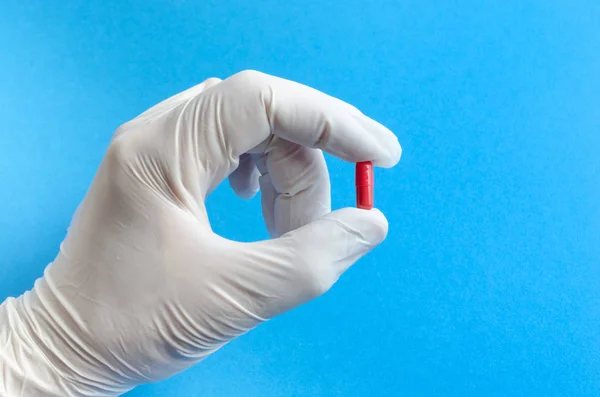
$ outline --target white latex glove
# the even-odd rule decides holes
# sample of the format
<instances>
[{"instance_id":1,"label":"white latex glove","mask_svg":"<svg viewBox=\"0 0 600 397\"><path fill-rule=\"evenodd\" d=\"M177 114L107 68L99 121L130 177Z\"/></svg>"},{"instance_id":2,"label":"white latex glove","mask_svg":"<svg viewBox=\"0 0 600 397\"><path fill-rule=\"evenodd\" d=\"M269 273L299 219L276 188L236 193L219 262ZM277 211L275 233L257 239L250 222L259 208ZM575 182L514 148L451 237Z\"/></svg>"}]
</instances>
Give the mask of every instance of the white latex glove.
<instances>
[{"instance_id":1,"label":"white latex glove","mask_svg":"<svg viewBox=\"0 0 600 397\"><path fill-rule=\"evenodd\" d=\"M0 396L117 396L140 384L165 379L191 366L259 324L325 293L347 268L383 241L387 233L388 223L380 211L349 208L330 213L330 183L322 150L351 162L371 160L378 166L391 167L399 161L401 149L397 139L390 131L346 103L299 84L253 71L244 71L226 80L210 79L159 104L118 129L90 189L74 217L60 252L31 291L0 305ZM232 242L212 233L204 203L206 196L228 176L233 189L242 197L251 197L261 188L265 222L273 239L254 243Z\"/></svg>"}]
</instances>

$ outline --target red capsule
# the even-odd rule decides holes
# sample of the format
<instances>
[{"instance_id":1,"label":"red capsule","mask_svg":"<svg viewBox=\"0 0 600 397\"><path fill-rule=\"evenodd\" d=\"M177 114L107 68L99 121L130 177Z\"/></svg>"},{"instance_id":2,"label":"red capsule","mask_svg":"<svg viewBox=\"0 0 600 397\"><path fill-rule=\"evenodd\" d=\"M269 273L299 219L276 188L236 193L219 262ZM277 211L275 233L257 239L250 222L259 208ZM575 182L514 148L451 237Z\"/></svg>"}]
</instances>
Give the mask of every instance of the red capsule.
<instances>
[{"instance_id":1,"label":"red capsule","mask_svg":"<svg viewBox=\"0 0 600 397\"><path fill-rule=\"evenodd\" d=\"M356 163L355 186L356 184L356 196L357 208L366 209L372 209L374 204L374 173L373 166L371 161L365 161Z\"/></svg>"}]
</instances>

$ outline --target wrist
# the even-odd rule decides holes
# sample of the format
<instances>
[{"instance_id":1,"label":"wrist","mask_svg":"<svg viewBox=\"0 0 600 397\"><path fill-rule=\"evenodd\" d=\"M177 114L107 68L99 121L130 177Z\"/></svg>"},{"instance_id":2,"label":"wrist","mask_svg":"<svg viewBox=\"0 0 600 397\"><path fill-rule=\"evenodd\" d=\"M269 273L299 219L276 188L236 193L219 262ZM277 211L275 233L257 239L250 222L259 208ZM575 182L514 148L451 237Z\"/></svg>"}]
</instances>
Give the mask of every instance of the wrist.
<instances>
[{"instance_id":1,"label":"wrist","mask_svg":"<svg viewBox=\"0 0 600 397\"><path fill-rule=\"evenodd\" d=\"M79 343L74 326L62 310L60 300L54 296L46 280L42 278L37 281L34 289L15 299L10 298L0 305L0 397L24 396L31 397L84 397L101 396L106 397L119 396L132 387L111 387L96 361L84 353L90 353L86 346Z\"/></svg>"},{"instance_id":2,"label":"wrist","mask_svg":"<svg viewBox=\"0 0 600 397\"><path fill-rule=\"evenodd\" d=\"M0 305L0 397L6 397L12 396L51 397L67 396L64 380L38 348L29 335L21 314L23 296L16 299L11 297Z\"/></svg>"}]
</instances>

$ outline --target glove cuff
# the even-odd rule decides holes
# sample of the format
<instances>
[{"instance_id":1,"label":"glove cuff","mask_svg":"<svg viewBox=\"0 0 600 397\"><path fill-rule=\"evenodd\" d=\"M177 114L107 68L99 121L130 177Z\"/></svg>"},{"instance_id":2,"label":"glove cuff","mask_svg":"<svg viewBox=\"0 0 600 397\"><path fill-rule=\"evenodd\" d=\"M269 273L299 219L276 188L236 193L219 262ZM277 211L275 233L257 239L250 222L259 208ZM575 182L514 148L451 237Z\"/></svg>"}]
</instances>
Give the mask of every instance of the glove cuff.
<instances>
[{"instance_id":1,"label":"glove cuff","mask_svg":"<svg viewBox=\"0 0 600 397\"><path fill-rule=\"evenodd\" d=\"M73 395L67 392L65 381L42 353L29 334L21 313L23 295L19 298L10 298L0 305L0 396L5 397L19 396L38 397L56 397Z\"/></svg>"}]
</instances>

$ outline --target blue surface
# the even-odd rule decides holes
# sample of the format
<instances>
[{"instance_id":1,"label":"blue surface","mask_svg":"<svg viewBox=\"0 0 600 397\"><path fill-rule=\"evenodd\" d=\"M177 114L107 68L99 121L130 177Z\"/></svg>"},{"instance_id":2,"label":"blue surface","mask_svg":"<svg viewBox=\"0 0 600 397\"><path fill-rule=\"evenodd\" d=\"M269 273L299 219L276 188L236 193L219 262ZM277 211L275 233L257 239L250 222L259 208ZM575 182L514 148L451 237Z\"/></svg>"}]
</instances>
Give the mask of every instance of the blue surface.
<instances>
[{"instance_id":1,"label":"blue surface","mask_svg":"<svg viewBox=\"0 0 600 397\"><path fill-rule=\"evenodd\" d=\"M597 396L600 388L600 9L599 1L329 1L104 1L66 2L3 0L0 6L0 299L26 291L56 253L74 209L84 195L115 127L157 102L211 76L224 77L248 67L303 82L354 104L398 133L405 152L398 168L376 172L376 202L390 220L390 237L377 251L352 268L326 296L263 326L236 341L195 368L162 383L139 388L127 396L283 396ZM266 236L258 198L248 202L238 200L225 184L209 200L214 229L228 237L252 241ZM330 158L334 207L353 205L352 166Z\"/></svg>"}]
</instances>

